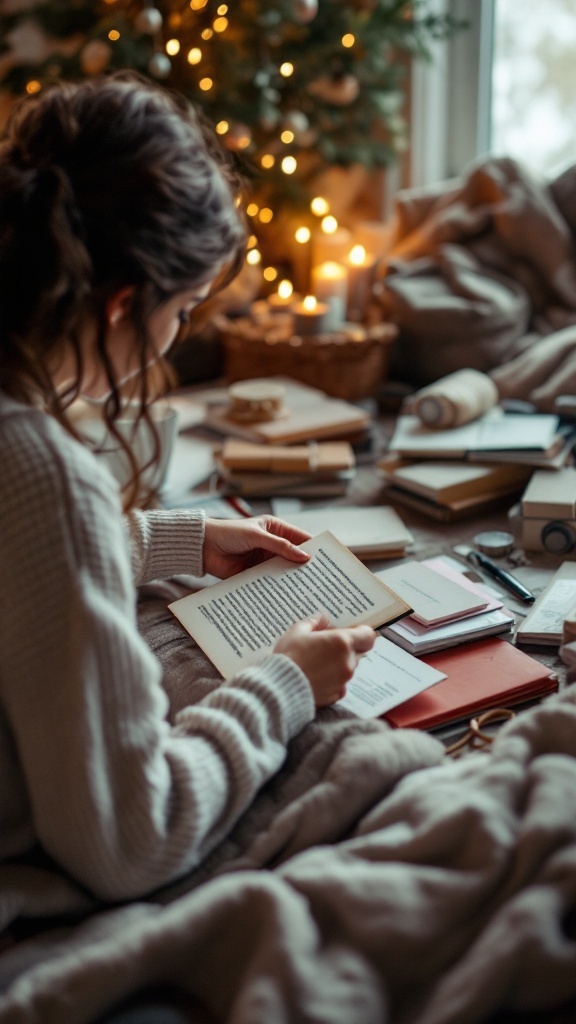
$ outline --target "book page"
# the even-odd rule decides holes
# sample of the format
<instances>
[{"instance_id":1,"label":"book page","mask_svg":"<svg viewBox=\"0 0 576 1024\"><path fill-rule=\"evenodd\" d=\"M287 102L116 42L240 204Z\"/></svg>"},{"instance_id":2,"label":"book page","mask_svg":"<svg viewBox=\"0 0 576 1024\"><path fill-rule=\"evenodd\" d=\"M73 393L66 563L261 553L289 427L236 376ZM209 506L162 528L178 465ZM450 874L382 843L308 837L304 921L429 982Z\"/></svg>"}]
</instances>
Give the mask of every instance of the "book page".
<instances>
[{"instance_id":1,"label":"book page","mask_svg":"<svg viewBox=\"0 0 576 1024\"><path fill-rule=\"evenodd\" d=\"M337 703L337 707L343 707L359 717L378 717L446 677L445 673L438 671L400 648L389 640L379 636L372 650L362 657L354 675L348 684L346 695Z\"/></svg>"},{"instance_id":2,"label":"book page","mask_svg":"<svg viewBox=\"0 0 576 1024\"><path fill-rule=\"evenodd\" d=\"M172 603L169 608L225 677L261 660L272 651L277 641L292 624L322 610L333 626L349 626L361 623L376 626L394 621L410 612L411 608L369 570L329 532L325 531L300 546L314 556L304 566L276 557L205 589Z\"/></svg>"}]
</instances>

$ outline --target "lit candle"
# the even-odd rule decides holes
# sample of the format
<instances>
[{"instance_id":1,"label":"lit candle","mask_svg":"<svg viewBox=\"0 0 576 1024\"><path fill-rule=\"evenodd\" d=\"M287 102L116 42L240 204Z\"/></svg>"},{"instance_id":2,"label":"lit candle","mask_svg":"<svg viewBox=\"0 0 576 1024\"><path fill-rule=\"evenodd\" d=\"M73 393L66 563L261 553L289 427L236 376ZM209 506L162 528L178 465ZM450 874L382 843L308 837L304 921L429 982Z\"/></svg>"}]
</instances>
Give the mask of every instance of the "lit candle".
<instances>
[{"instance_id":1,"label":"lit candle","mask_svg":"<svg viewBox=\"0 0 576 1024\"><path fill-rule=\"evenodd\" d=\"M300 302L295 302L292 308L294 316L294 334L301 336L306 336L322 334L329 329L329 319L330 309L327 303L319 302L315 296L309 294Z\"/></svg>"},{"instance_id":2,"label":"lit candle","mask_svg":"<svg viewBox=\"0 0 576 1024\"><path fill-rule=\"evenodd\" d=\"M349 253L346 262L348 269L348 320L353 321L361 321L365 314L373 283L376 260L373 254L367 253L365 247L356 244Z\"/></svg>"},{"instance_id":3,"label":"lit candle","mask_svg":"<svg viewBox=\"0 0 576 1024\"><path fill-rule=\"evenodd\" d=\"M314 233L312 244L313 256L313 265L317 265L327 261L342 262L349 251L352 241L351 232L347 229L339 226L335 217L329 215L323 218L321 230Z\"/></svg>"},{"instance_id":4,"label":"lit candle","mask_svg":"<svg viewBox=\"0 0 576 1024\"><path fill-rule=\"evenodd\" d=\"M329 329L337 329L345 321L346 317L348 282L348 271L345 266L334 261L327 261L312 268L312 286L315 297L329 305Z\"/></svg>"},{"instance_id":5,"label":"lit candle","mask_svg":"<svg viewBox=\"0 0 576 1024\"><path fill-rule=\"evenodd\" d=\"M365 247L368 252L372 252L379 258L387 254L390 247L392 235L392 226L390 222L376 221L362 221L354 226L354 245L359 244Z\"/></svg>"},{"instance_id":6,"label":"lit candle","mask_svg":"<svg viewBox=\"0 0 576 1024\"><path fill-rule=\"evenodd\" d=\"M294 293L293 285L291 281L285 279L281 281L278 286L277 292L270 294L267 301L270 309L273 313L289 311L290 307L297 297Z\"/></svg>"}]
</instances>

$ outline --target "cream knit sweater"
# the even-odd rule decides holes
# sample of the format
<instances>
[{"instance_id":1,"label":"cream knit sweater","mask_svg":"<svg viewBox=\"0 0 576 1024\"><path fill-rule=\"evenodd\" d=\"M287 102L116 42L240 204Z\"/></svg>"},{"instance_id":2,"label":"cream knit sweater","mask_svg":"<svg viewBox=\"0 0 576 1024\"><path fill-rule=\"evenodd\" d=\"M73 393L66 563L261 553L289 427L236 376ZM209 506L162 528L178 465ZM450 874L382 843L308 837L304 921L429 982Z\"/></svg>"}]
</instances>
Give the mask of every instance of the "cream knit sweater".
<instances>
[{"instance_id":1,"label":"cream knit sweater","mask_svg":"<svg viewBox=\"0 0 576 1024\"><path fill-rule=\"evenodd\" d=\"M122 514L116 483L93 455L67 435L52 417L0 396L0 860L17 857L38 843L70 874L100 898L118 900L140 896L173 880L200 862L227 833L265 781L282 765L287 742L315 715L312 694L306 678L288 658L277 655L229 680L199 703L181 710L173 727L166 720L168 705L159 664L137 631L135 585L179 573L202 574L203 516L189 511Z\"/></svg>"}]
</instances>

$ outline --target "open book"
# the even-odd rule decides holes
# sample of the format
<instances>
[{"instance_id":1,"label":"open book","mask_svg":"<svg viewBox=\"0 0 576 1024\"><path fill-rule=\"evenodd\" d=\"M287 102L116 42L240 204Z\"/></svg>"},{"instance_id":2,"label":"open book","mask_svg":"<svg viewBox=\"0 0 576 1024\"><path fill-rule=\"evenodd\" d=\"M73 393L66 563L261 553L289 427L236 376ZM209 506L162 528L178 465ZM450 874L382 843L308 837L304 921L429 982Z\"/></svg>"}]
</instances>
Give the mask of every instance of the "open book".
<instances>
[{"instance_id":1,"label":"open book","mask_svg":"<svg viewBox=\"0 0 576 1024\"><path fill-rule=\"evenodd\" d=\"M308 563L298 564L276 557L198 592L177 600L168 607L225 677L260 661L271 652L278 640L292 624L322 610L333 626L350 626L362 623L375 627L393 622L411 612L411 607L380 580L329 532L325 531L300 545L313 556Z\"/></svg>"},{"instance_id":2,"label":"open book","mask_svg":"<svg viewBox=\"0 0 576 1024\"><path fill-rule=\"evenodd\" d=\"M411 457L470 459L474 461L504 461L509 459L517 463L545 462L555 454L562 441L559 431L559 417L552 414L505 414L499 409L493 409L475 421L455 428L436 430L424 427L417 416L399 416L396 422L396 428L390 443L390 450Z\"/></svg>"}]
</instances>

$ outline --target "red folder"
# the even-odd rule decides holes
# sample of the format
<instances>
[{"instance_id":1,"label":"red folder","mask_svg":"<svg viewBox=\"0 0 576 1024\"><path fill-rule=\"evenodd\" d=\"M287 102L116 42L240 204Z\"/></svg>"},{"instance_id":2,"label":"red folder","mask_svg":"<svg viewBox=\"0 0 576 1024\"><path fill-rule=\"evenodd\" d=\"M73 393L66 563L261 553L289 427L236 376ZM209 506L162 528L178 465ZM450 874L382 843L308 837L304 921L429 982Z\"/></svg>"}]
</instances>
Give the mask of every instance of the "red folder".
<instances>
[{"instance_id":1,"label":"red folder","mask_svg":"<svg viewBox=\"0 0 576 1024\"><path fill-rule=\"evenodd\" d=\"M495 707L504 707L542 697L558 690L558 678L548 668L505 640L498 638L486 638L425 656L422 661L446 674L446 678L388 712L383 718L394 727L431 729L466 718Z\"/></svg>"}]
</instances>

